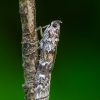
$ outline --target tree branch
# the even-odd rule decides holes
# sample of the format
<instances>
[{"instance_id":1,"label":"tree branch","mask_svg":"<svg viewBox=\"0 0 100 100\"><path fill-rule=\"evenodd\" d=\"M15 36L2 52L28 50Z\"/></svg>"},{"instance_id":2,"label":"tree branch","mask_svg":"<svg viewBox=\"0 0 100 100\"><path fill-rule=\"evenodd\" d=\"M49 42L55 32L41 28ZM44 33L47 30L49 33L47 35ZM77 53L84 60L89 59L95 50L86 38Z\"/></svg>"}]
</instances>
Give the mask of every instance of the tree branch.
<instances>
[{"instance_id":1,"label":"tree branch","mask_svg":"<svg viewBox=\"0 0 100 100\"><path fill-rule=\"evenodd\" d=\"M38 52L36 51L37 52L32 52L37 49L38 45L38 37L35 31L36 25L36 16L35 12L36 14L35 4L35 0L19 0L19 11L21 20L22 28L22 57L23 61L24 77L25 83L22 85L25 93L25 99L28 100L34 100L34 78L36 70L38 56Z\"/></svg>"},{"instance_id":2,"label":"tree branch","mask_svg":"<svg viewBox=\"0 0 100 100\"><path fill-rule=\"evenodd\" d=\"M49 100L50 85L51 75L55 58L57 49L57 45L59 40L60 24L61 22L62 21L58 20L51 22L51 24L44 27L42 28L46 28L43 34L43 38L39 42L38 37L36 31L35 33L36 25L36 13L35 4L35 0L19 0L19 9L21 21L22 27L22 57L23 61L24 77L25 82L22 86L24 90L25 96L25 100ZM40 54L39 63L37 63L38 61L38 50L37 52L38 45L38 41L41 50ZM40 28L41 30L41 27Z\"/></svg>"}]
</instances>

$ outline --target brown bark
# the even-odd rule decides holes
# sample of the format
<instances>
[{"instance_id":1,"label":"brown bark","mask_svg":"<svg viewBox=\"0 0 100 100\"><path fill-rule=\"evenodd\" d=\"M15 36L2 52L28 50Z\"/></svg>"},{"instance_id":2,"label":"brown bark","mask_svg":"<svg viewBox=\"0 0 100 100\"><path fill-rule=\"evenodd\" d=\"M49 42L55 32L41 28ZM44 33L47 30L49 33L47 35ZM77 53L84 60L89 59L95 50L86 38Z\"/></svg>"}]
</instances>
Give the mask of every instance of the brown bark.
<instances>
[{"instance_id":1,"label":"brown bark","mask_svg":"<svg viewBox=\"0 0 100 100\"><path fill-rule=\"evenodd\" d=\"M22 27L22 57L23 61L24 77L25 83L22 85L25 93L25 99L28 100L34 100L34 78L36 71L37 62L38 56L38 52L36 51L37 52L33 52L38 46L38 37L35 31L36 25L36 16L35 12L36 14L35 4L35 0L19 0L19 9L21 21Z\"/></svg>"},{"instance_id":2,"label":"brown bark","mask_svg":"<svg viewBox=\"0 0 100 100\"><path fill-rule=\"evenodd\" d=\"M51 78L51 74L53 67L52 69L54 62L57 48L57 44L59 39L59 34L58 34L60 31L60 25L59 23L57 24L58 21L51 22L54 23L49 27L51 27L50 30L45 33L47 36L44 36L42 39L42 45L40 42L39 44L44 46L39 46L42 47L41 50L39 61L39 63L37 63L38 61L38 55L39 55L37 50L38 46L38 37L36 31L35 33L36 25L36 13L35 4L35 0L19 0L19 9L21 21L22 27L22 56L23 62L24 76L25 83L22 86L24 90L25 96L25 100L49 100L50 82ZM48 50L52 47L54 48L52 50ZM56 28L55 25L58 25ZM48 47L48 49L45 47ZM48 38L46 37L48 36ZM51 43L50 41L51 39Z\"/></svg>"}]
</instances>

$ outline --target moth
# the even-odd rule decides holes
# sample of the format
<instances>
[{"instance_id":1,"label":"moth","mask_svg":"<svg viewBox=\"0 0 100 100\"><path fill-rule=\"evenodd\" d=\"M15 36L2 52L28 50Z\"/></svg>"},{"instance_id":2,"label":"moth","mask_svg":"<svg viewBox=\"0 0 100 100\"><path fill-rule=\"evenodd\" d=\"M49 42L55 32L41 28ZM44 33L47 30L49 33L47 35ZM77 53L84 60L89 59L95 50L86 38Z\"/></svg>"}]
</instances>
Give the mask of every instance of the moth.
<instances>
[{"instance_id":1,"label":"moth","mask_svg":"<svg viewBox=\"0 0 100 100\"><path fill-rule=\"evenodd\" d=\"M36 31L39 30L40 30L40 31L42 38L39 43L39 47L41 50L40 55L39 62L36 72L34 84L34 96L35 100L47 100L49 99L50 83L51 78L51 74L54 64L57 52L57 45L59 40L60 32L60 23L63 23L59 20L55 20L57 21L52 21L51 24L47 25L46 26L37 28ZM42 28L46 28L43 33L42 32Z\"/></svg>"}]
</instances>

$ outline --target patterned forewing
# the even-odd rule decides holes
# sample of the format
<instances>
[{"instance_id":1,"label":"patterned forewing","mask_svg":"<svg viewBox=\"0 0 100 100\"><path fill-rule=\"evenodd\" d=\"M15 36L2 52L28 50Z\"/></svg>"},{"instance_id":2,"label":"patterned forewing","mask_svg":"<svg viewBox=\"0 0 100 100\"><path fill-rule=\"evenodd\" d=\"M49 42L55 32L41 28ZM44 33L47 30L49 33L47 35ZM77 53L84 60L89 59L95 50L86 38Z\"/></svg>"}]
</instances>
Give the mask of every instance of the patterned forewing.
<instances>
[{"instance_id":1,"label":"patterned forewing","mask_svg":"<svg viewBox=\"0 0 100 100\"><path fill-rule=\"evenodd\" d=\"M57 50L57 44L59 40L60 24L55 21L54 20L51 24L51 26L47 27L45 31L44 30L44 35L39 44L40 44L41 51L40 55L39 64L36 72L35 79L35 85L34 83L35 92L34 94L35 100L48 100L49 98L50 84L51 76L52 68L54 64L56 54ZM56 27L55 28L54 23L56 23Z\"/></svg>"}]
</instances>

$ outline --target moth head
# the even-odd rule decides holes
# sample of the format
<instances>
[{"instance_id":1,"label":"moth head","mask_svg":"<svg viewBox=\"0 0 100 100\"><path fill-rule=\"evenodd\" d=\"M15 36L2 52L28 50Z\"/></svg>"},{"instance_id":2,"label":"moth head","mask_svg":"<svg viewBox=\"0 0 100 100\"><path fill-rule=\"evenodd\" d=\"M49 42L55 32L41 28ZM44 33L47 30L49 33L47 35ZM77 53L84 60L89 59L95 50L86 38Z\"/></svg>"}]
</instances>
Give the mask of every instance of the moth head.
<instances>
[{"instance_id":1,"label":"moth head","mask_svg":"<svg viewBox=\"0 0 100 100\"><path fill-rule=\"evenodd\" d=\"M51 22L52 27L56 28L60 26L60 22L61 23L63 22L60 20L56 20Z\"/></svg>"}]
</instances>

